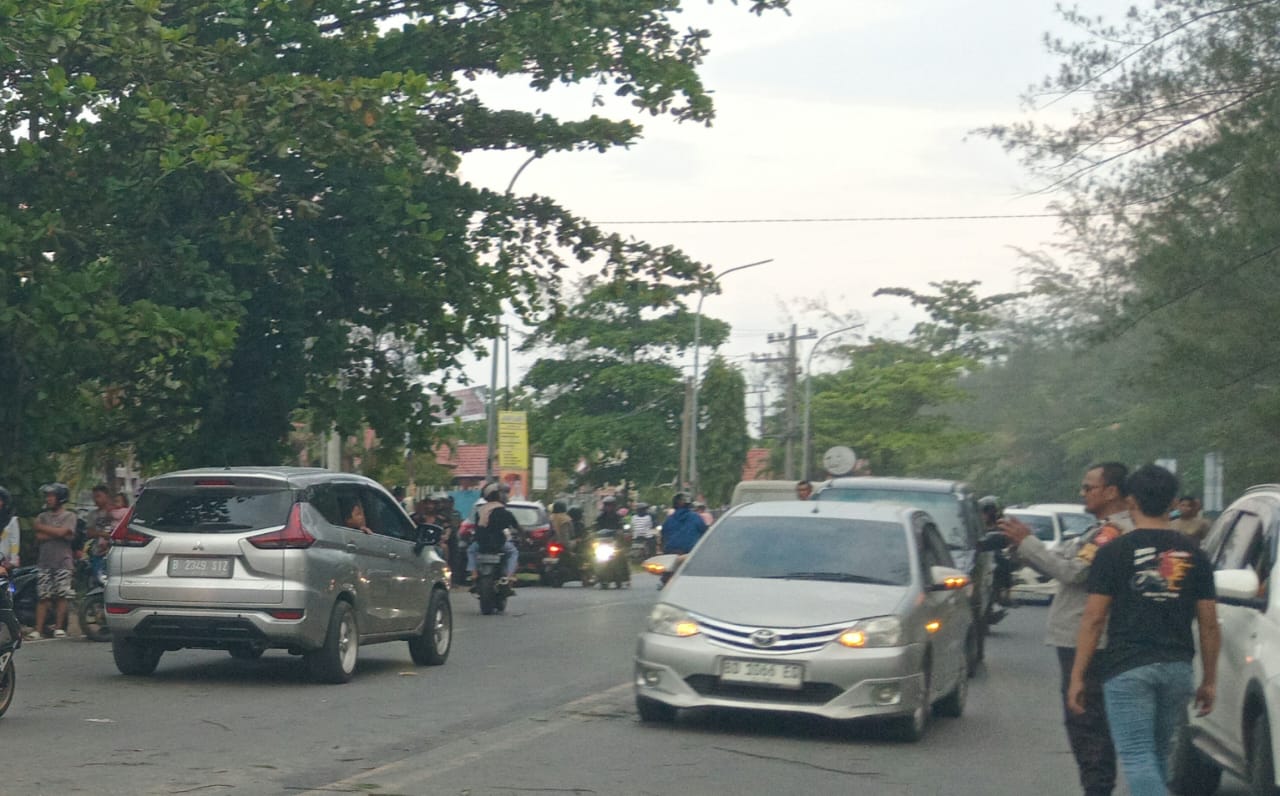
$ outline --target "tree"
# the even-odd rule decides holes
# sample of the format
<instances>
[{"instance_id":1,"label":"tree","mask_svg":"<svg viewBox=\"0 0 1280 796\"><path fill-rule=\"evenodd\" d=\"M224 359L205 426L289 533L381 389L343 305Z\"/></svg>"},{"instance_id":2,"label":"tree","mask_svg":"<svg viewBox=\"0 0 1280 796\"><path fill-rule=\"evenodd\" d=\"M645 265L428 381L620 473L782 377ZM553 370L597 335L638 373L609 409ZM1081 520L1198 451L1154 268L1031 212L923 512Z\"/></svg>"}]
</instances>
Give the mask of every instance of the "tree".
<instances>
[{"instance_id":1,"label":"tree","mask_svg":"<svg viewBox=\"0 0 1280 796\"><path fill-rule=\"evenodd\" d=\"M693 340L693 315L681 304L679 290L632 280L587 280L583 283L580 299L564 312L541 324L522 347L527 351L541 347L556 355L536 360L521 384L533 393L536 407L530 420L531 446L550 457L551 465L573 472L582 459L588 464L582 481L597 484L634 480L646 485L674 482L677 468L684 385L680 369L670 363L672 356L690 348ZM727 338L728 324L704 317L702 324L703 342L714 347Z\"/></svg>"},{"instance_id":2,"label":"tree","mask_svg":"<svg viewBox=\"0 0 1280 796\"><path fill-rule=\"evenodd\" d=\"M747 425L745 400L746 382L741 370L732 366L721 357L715 355L709 363L700 389L699 411L698 457L700 486L709 506L727 505L735 487L740 480L750 444Z\"/></svg>"},{"instance_id":3,"label":"tree","mask_svg":"<svg viewBox=\"0 0 1280 796\"><path fill-rule=\"evenodd\" d=\"M630 146L642 132L632 121L595 117L565 120L491 107L474 87L476 77L522 78L538 92L560 83L599 83L642 112L706 123L713 117L711 100L698 77L707 31L679 32L672 23L680 4L666 0L571 0L554 3L460 3L449 0L198 0L0 0L0 361L7 380L0 416L5 478L38 470L46 453L89 442L133 442L144 461L171 457L178 463L271 463L281 457L292 411L304 408L318 428L350 433L364 424L418 447L434 435L426 391L443 392L463 353L493 333L505 305L532 319L558 304L561 274L571 263L590 262L604 272L676 284L702 278L702 269L678 252L606 234L545 198L496 194L462 180L455 170L466 152L510 148L542 153ZM787 0L751 0L752 12L785 8ZM429 384L403 377L406 371L434 374Z\"/></svg>"},{"instance_id":4,"label":"tree","mask_svg":"<svg viewBox=\"0 0 1280 796\"><path fill-rule=\"evenodd\" d=\"M957 356L980 362L1000 353L1000 347L990 340L992 331L1000 324L996 309L1023 296L1019 293L1004 293L983 297L977 295L975 287L981 283L976 280L968 281L947 280L940 282L931 282L929 286L938 291L937 295L924 294L904 287L885 287L875 290L874 296L888 295L908 298L914 306L923 308L931 320L918 323L912 329L911 342L922 349L940 356Z\"/></svg>"}]
</instances>

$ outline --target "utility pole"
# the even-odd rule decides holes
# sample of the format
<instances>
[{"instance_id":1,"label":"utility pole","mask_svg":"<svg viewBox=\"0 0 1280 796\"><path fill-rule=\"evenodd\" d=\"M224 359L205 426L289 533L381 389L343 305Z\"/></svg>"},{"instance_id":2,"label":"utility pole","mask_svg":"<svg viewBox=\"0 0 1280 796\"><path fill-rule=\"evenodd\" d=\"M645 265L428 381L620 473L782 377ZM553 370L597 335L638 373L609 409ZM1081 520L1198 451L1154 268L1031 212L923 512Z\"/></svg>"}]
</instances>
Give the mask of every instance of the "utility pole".
<instances>
[{"instance_id":1,"label":"utility pole","mask_svg":"<svg viewBox=\"0 0 1280 796\"><path fill-rule=\"evenodd\" d=\"M767 390L764 384L759 385L754 385L751 390L746 391L743 395L758 395L759 430L759 437L762 441L766 437L765 426L765 395Z\"/></svg>"},{"instance_id":2,"label":"utility pole","mask_svg":"<svg viewBox=\"0 0 1280 796\"><path fill-rule=\"evenodd\" d=\"M783 362L785 369L785 386L784 405L785 409L783 438L785 446L784 471L786 480L795 479L795 444L797 436L797 386L798 366L797 341L817 338L817 331L809 329L803 334L798 333L797 324L792 324L790 332L770 333L766 339L771 343L787 343L787 354L782 356L759 357L752 355L752 362Z\"/></svg>"},{"instance_id":3,"label":"utility pole","mask_svg":"<svg viewBox=\"0 0 1280 796\"><path fill-rule=\"evenodd\" d=\"M678 481L676 491L683 491L688 480L689 468L689 461L692 439L692 421L693 379L686 377L685 384L684 402L682 411Z\"/></svg>"}]
</instances>

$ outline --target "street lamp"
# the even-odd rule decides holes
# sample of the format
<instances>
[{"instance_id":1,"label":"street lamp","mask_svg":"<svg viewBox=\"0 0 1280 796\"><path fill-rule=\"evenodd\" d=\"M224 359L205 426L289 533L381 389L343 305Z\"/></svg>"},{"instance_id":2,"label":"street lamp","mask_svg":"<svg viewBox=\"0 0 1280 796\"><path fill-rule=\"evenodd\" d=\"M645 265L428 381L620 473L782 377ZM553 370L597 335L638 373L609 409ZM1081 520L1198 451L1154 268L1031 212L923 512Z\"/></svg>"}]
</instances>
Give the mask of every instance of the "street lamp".
<instances>
[{"instance_id":1,"label":"street lamp","mask_svg":"<svg viewBox=\"0 0 1280 796\"><path fill-rule=\"evenodd\" d=\"M706 286L700 288L699 298L695 315L693 381L690 420L690 442L689 473L694 500L699 495L699 480L697 462L698 411L699 381L699 368L701 312L706 293ZM711 282L718 284L719 280L730 273L774 262L772 258L728 268L714 275Z\"/></svg>"},{"instance_id":2,"label":"street lamp","mask_svg":"<svg viewBox=\"0 0 1280 796\"><path fill-rule=\"evenodd\" d=\"M487 399L487 435L486 480L493 481L495 474L495 456L497 433L497 408L496 401L498 378L499 343L504 330L503 326L499 325L492 342L491 382ZM535 152L522 163L512 176L505 191L506 196L510 196L517 180L528 166L535 160L541 157L543 153ZM499 258L504 250L505 238L499 245ZM509 407L509 386L507 399ZM509 360L507 366L509 374Z\"/></svg>"},{"instance_id":3,"label":"street lamp","mask_svg":"<svg viewBox=\"0 0 1280 796\"><path fill-rule=\"evenodd\" d=\"M803 460L802 477L808 480L811 470L812 462L810 417L811 401L811 361L814 354L823 341L832 336L858 328L865 324L859 323L831 331L823 335L815 342L806 358L805 371L805 394L802 439L803 437Z\"/></svg>"}]
</instances>

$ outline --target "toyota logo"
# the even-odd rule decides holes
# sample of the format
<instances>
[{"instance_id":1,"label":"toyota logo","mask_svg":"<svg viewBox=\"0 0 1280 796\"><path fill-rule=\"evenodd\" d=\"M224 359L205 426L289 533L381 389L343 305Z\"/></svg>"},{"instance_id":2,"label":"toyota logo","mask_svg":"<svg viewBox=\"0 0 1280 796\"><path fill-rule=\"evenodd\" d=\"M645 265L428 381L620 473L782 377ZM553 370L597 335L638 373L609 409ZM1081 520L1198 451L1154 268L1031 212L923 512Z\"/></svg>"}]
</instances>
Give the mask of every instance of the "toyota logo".
<instances>
[{"instance_id":1,"label":"toyota logo","mask_svg":"<svg viewBox=\"0 0 1280 796\"><path fill-rule=\"evenodd\" d=\"M778 638L777 634L773 631L766 629L760 629L751 634L750 639L754 645L761 648L765 648L773 646L776 642Z\"/></svg>"}]
</instances>

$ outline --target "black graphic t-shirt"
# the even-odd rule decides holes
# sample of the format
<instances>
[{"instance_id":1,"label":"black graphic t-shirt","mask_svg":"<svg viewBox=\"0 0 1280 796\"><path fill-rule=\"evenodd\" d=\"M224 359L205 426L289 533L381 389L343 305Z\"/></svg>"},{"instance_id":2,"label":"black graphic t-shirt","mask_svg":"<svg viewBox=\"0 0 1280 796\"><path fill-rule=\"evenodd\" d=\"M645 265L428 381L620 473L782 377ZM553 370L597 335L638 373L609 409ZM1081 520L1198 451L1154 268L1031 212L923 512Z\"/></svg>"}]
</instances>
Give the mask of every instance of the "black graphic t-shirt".
<instances>
[{"instance_id":1,"label":"black graphic t-shirt","mask_svg":"<svg viewBox=\"0 0 1280 796\"><path fill-rule=\"evenodd\" d=\"M1106 679L1134 668L1154 663L1192 660L1195 651L1191 628L1197 601L1216 599L1211 564L1194 539L1173 530L1139 528L1122 536L1099 550L1090 571L1087 590L1092 594L1104 594L1113 598L1109 619L1107 648L1099 653L1100 675Z\"/></svg>"}]
</instances>

